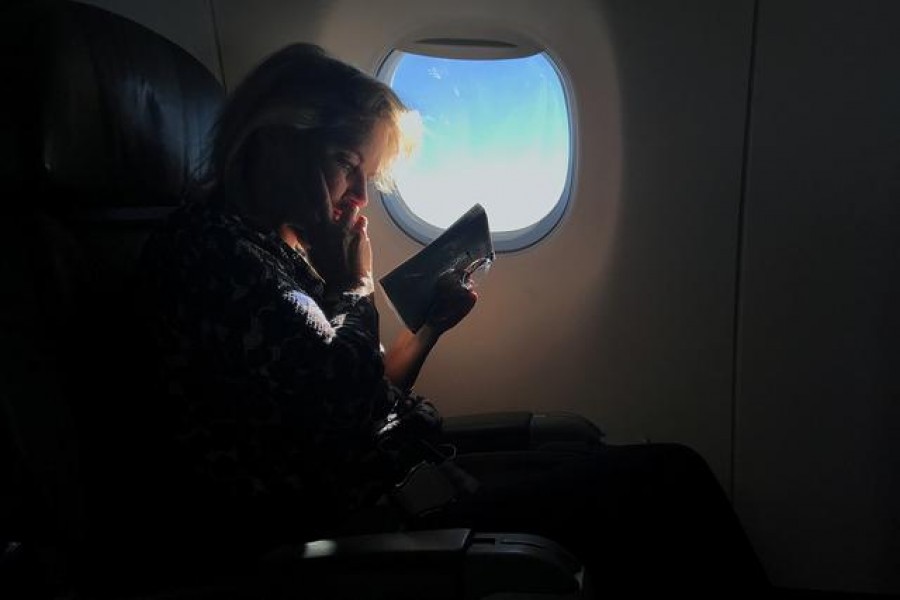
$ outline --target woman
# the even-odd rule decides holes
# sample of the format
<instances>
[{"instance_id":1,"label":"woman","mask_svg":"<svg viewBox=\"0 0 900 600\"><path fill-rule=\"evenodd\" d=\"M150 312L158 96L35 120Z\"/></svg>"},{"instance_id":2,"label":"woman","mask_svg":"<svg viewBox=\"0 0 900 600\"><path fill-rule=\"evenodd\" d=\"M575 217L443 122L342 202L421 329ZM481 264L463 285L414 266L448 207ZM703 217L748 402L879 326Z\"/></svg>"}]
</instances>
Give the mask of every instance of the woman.
<instances>
[{"instance_id":1,"label":"woman","mask_svg":"<svg viewBox=\"0 0 900 600\"><path fill-rule=\"evenodd\" d=\"M460 286L439 298L427 323L415 334L406 331L382 357L373 293L372 254L365 216L368 182L386 184L388 168L404 144L398 122L406 110L391 89L313 46L300 44L287 47L264 62L236 89L221 114L213 141L211 167L206 187L153 236L144 249L141 300L158 356L158 378L166 387L177 457L187 467L185 476L218 506L224 497L237 507L246 533L259 538L259 544L324 535L341 527L348 515L373 504L393 475L374 447L374 432L399 414L404 428L426 437L440 431L440 417L431 406L409 392L428 353L442 334L461 320L475 304L476 295Z\"/></svg>"},{"instance_id":2,"label":"woman","mask_svg":"<svg viewBox=\"0 0 900 600\"><path fill-rule=\"evenodd\" d=\"M350 530L362 514L367 529L388 529L397 525L375 507L378 499L397 475L376 451L375 432L397 414L411 440L438 436L441 418L430 405L409 392L428 353L443 333L457 324L472 309L477 297L461 286L447 289L433 308L427 323L415 334L406 331L383 356L378 337L378 317L373 301L372 251L366 228L367 182L386 183L390 165L404 144L398 123L405 108L388 87L310 46L298 44L276 53L256 69L233 94L222 113L213 142L211 173L202 197L180 210L145 249L143 297L172 408L178 455L188 467L188 480L202 482L206 507L221 507L210 520L214 532L218 518L256 546ZM550 536L574 549L611 586L694 585L700 571L688 561L702 560L717 573L714 581L748 585L762 581L757 563L709 469L696 454L678 446L605 448L592 454L552 452L468 456L460 460L483 484L479 493L412 526L472 526L533 532Z\"/></svg>"}]
</instances>

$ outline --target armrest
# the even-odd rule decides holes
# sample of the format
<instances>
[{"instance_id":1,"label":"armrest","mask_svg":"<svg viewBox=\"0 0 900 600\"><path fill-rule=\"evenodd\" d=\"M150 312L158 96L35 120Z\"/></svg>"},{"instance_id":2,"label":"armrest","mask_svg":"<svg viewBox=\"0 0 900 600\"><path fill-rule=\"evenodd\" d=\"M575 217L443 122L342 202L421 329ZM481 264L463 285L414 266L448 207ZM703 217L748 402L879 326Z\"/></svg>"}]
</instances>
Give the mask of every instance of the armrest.
<instances>
[{"instance_id":1,"label":"armrest","mask_svg":"<svg viewBox=\"0 0 900 600\"><path fill-rule=\"evenodd\" d=\"M523 534L475 533L468 529L447 529L357 536L320 540L297 546L282 547L266 556L263 561L263 580L269 588L267 597L295 597L302 592L316 598L329 598L454 599L474 600L498 592L515 593L568 594L581 590L582 566L564 549L546 538Z\"/></svg>"},{"instance_id":2,"label":"armrest","mask_svg":"<svg viewBox=\"0 0 900 600\"><path fill-rule=\"evenodd\" d=\"M460 453L496 451L557 450L583 452L602 446L603 432L588 419L575 413L561 412L533 413L527 412L497 412L449 417L444 419L444 436L446 441L453 444Z\"/></svg>"}]
</instances>

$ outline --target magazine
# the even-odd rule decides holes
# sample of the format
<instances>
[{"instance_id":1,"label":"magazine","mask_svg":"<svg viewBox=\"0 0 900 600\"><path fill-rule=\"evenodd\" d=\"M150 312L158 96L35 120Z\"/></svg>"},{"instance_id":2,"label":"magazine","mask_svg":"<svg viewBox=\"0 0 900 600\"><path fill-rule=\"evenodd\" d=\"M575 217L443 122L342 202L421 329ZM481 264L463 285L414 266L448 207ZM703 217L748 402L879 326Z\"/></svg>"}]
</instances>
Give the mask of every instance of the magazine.
<instances>
[{"instance_id":1,"label":"magazine","mask_svg":"<svg viewBox=\"0 0 900 600\"><path fill-rule=\"evenodd\" d=\"M466 285L473 271L487 269L495 258L486 211L481 205L476 204L427 246L379 280L384 291L395 312L409 329L415 333L424 323L434 300L439 281L446 277L459 277L461 284Z\"/></svg>"}]
</instances>

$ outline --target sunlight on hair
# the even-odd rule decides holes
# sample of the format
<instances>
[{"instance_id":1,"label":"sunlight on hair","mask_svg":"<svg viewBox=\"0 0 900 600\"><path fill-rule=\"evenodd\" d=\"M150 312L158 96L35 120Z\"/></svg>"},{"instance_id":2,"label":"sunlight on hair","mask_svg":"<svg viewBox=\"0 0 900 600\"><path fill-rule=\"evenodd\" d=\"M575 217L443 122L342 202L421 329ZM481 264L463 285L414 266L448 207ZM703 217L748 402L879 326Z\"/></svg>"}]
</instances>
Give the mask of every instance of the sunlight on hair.
<instances>
[{"instance_id":1,"label":"sunlight on hair","mask_svg":"<svg viewBox=\"0 0 900 600\"><path fill-rule=\"evenodd\" d=\"M401 133L400 154L401 158L407 160L414 156L421 146L424 131L422 118L420 113L414 109L402 112L398 123Z\"/></svg>"},{"instance_id":2,"label":"sunlight on hair","mask_svg":"<svg viewBox=\"0 0 900 600\"><path fill-rule=\"evenodd\" d=\"M423 135L423 129L421 115L415 110L404 110L394 117L393 124L395 128L392 137L390 155L380 167L373 182L376 189L384 193L392 194L397 192L396 173L398 169L403 169L402 165L411 161L420 148Z\"/></svg>"}]
</instances>

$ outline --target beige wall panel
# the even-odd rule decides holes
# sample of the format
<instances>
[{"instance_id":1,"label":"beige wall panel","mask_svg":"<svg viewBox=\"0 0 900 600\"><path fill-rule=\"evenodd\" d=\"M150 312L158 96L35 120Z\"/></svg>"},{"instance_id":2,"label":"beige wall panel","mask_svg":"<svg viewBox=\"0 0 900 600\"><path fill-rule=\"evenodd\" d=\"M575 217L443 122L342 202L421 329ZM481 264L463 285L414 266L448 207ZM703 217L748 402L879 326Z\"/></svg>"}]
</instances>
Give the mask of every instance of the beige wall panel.
<instances>
[{"instance_id":1,"label":"beige wall panel","mask_svg":"<svg viewBox=\"0 0 900 600\"><path fill-rule=\"evenodd\" d=\"M732 328L736 234L752 8L751 2L619 2L491 1L264 1L217 0L227 84L232 85L268 53L292 41L311 41L371 72L398 39L428 24L471 22L513 27L546 45L572 79L578 128L578 168L572 204L561 225L547 239L526 251L502 255L493 267L474 314L443 340L424 369L418 387L448 414L505 409L562 409L585 413L608 431L613 441L678 440L698 448L727 485L730 475ZM389 219L378 201L369 210L378 271L384 273L418 249ZM398 329L396 319L385 309L383 331L387 342Z\"/></svg>"}]
</instances>

